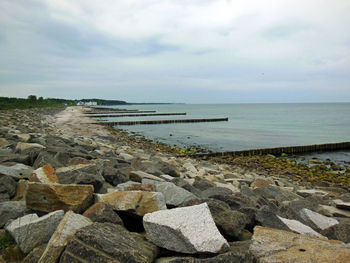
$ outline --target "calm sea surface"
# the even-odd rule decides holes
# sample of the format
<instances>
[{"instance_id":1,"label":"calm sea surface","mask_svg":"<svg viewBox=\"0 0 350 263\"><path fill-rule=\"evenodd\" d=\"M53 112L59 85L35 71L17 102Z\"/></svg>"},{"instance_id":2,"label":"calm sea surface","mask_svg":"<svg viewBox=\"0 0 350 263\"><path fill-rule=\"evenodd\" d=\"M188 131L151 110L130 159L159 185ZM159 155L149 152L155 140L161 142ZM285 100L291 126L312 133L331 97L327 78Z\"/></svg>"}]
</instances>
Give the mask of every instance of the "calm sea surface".
<instances>
[{"instance_id":1,"label":"calm sea surface","mask_svg":"<svg viewBox=\"0 0 350 263\"><path fill-rule=\"evenodd\" d=\"M201 105L197 104L142 105L134 105L119 107L121 108L145 110L155 110L159 112L186 112L188 116L158 116L130 118L126 117L120 118L107 118L112 121L169 119L198 118L206 118L229 117L229 122L197 123L187 123L152 125L118 126L119 128L139 133L151 139L181 146L197 145L215 151L230 151L246 149L284 146L317 144L350 141L350 103L307 103L303 104L205 104Z\"/></svg>"}]
</instances>

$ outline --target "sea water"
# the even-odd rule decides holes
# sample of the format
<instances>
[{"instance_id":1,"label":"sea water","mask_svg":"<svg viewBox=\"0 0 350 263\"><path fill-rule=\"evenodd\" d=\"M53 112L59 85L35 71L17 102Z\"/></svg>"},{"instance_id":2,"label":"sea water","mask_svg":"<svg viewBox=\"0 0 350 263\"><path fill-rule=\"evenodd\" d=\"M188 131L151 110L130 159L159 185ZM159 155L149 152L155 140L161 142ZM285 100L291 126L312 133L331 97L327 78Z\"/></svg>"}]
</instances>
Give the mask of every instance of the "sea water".
<instances>
[{"instance_id":1,"label":"sea water","mask_svg":"<svg viewBox=\"0 0 350 263\"><path fill-rule=\"evenodd\" d=\"M196 145L213 151L230 151L259 148L319 144L350 141L350 103L292 103L288 104L175 104L115 106L119 108L145 110L155 110L160 113L181 112L186 112L187 116L158 116L138 117L108 118L109 121L126 121L168 119L203 118L212 118L229 117L228 122L184 123L148 125L118 126L118 128L141 134L150 139L184 147Z\"/></svg>"}]
</instances>

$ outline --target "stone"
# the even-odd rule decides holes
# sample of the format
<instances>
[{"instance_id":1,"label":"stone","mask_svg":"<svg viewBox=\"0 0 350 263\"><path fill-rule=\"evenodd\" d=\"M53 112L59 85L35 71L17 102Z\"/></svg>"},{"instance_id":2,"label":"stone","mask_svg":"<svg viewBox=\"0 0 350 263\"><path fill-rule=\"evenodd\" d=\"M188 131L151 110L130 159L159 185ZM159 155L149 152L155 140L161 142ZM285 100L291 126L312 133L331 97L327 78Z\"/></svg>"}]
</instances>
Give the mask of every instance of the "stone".
<instances>
[{"instance_id":1,"label":"stone","mask_svg":"<svg viewBox=\"0 0 350 263\"><path fill-rule=\"evenodd\" d=\"M53 183L59 183L57 176L54 173L54 169L50 164L46 164L46 165L42 167L37 169L30 175L29 176L29 181L33 182L37 182L46 184Z\"/></svg>"},{"instance_id":2,"label":"stone","mask_svg":"<svg viewBox=\"0 0 350 263\"><path fill-rule=\"evenodd\" d=\"M209 198L215 195L231 195L233 192L229 189L225 187L216 187L216 186L207 189L201 192L201 197L204 198Z\"/></svg>"},{"instance_id":3,"label":"stone","mask_svg":"<svg viewBox=\"0 0 350 263\"><path fill-rule=\"evenodd\" d=\"M39 218L36 214L30 214L16 219L6 226L5 228L11 235L19 246L22 252L27 253L36 247L47 242L48 242L64 215L64 213L61 209L57 211L53 212Z\"/></svg>"},{"instance_id":4,"label":"stone","mask_svg":"<svg viewBox=\"0 0 350 263\"><path fill-rule=\"evenodd\" d=\"M25 215L27 209L26 205L24 201L6 201L8 202L4 202L0 203L0 228L2 228L8 221L12 219L16 219Z\"/></svg>"},{"instance_id":5,"label":"stone","mask_svg":"<svg viewBox=\"0 0 350 263\"><path fill-rule=\"evenodd\" d=\"M33 249L24 259L21 263L37 263L44 252L47 244L45 243Z\"/></svg>"},{"instance_id":6,"label":"stone","mask_svg":"<svg viewBox=\"0 0 350 263\"><path fill-rule=\"evenodd\" d=\"M332 217L350 217L350 211L348 211L336 208L336 207L324 205L320 205L321 211L320 209L320 213L324 214L324 215Z\"/></svg>"},{"instance_id":7,"label":"stone","mask_svg":"<svg viewBox=\"0 0 350 263\"><path fill-rule=\"evenodd\" d=\"M154 186L156 192L161 192L164 196L165 201L167 205L178 206L183 203L190 200L198 198L195 195L188 191L182 188L177 186L173 183L169 182L160 182L152 180L147 179L143 179L141 184L150 184Z\"/></svg>"},{"instance_id":8,"label":"stone","mask_svg":"<svg viewBox=\"0 0 350 263\"><path fill-rule=\"evenodd\" d=\"M296 220L292 220L280 217L279 215L278 218L292 231L301 234L314 237L324 238L323 236L315 231L310 227Z\"/></svg>"},{"instance_id":9,"label":"stone","mask_svg":"<svg viewBox=\"0 0 350 263\"><path fill-rule=\"evenodd\" d=\"M30 134L16 134L16 137L21 141L26 143L29 142L29 141L31 138Z\"/></svg>"},{"instance_id":10,"label":"stone","mask_svg":"<svg viewBox=\"0 0 350 263\"><path fill-rule=\"evenodd\" d=\"M24 200L25 202L25 196L27 191L28 185L28 180L22 180L21 178L17 184L16 193L12 200L15 201L19 201Z\"/></svg>"},{"instance_id":11,"label":"stone","mask_svg":"<svg viewBox=\"0 0 350 263\"><path fill-rule=\"evenodd\" d=\"M309 225L315 229L320 230L324 230L332 226L339 224L339 221L333 218L324 216L309 209L305 208L304 208L300 211L300 215L303 220L308 223L309 223Z\"/></svg>"},{"instance_id":12,"label":"stone","mask_svg":"<svg viewBox=\"0 0 350 263\"><path fill-rule=\"evenodd\" d=\"M50 184L32 183L28 183L28 187L25 199L28 208L39 211L45 212L49 212L62 209L62 210L67 211L72 210L77 213L83 212L92 202L94 189L92 185L80 185L72 184L68 185L58 184Z\"/></svg>"},{"instance_id":13,"label":"stone","mask_svg":"<svg viewBox=\"0 0 350 263\"><path fill-rule=\"evenodd\" d=\"M206 203L187 207L176 208L169 210L164 210L146 214L143 218L143 224L149 239L158 246L174 251L191 254L198 253L218 253L223 252L229 248L228 244L224 237L219 232L211 215L208 205Z\"/></svg>"},{"instance_id":14,"label":"stone","mask_svg":"<svg viewBox=\"0 0 350 263\"><path fill-rule=\"evenodd\" d=\"M253 189L269 186L271 183L270 181L265 179L259 178L255 179L251 184L250 187Z\"/></svg>"},{"instance_id":15,"label":"stone","mask_svg":"<svg viewBox=\"0 0 350 263\"><path fill-rule=\"evenodd\" d=\"M252 238L252 243L250 247L250 251L254 256L257 262L271 263L280 262L311 263L309 262L318 263L337 263L350 262L350 251L349 246L345 245L338 241L329 241L324 239L306 236L285 231L258 226L254 227L254 234Z\"/></svg>"},{"instance_id":16,"label":"stone","mask_svg":"<svg viewBox=\"0 0 350 263\"><path fill-rule=\"evenodd\" d=\"M334 239L339 240L345 243L350 243L350 223L348 222L342 222L340 223L332 226L322 231L321 233L326 236L330 239Z\"/></svg>"},{"instance_id":17,"label":"stone","mask_svg":"<svg viewBox=\"0 0 350 263\"><path fill-rule=\"evenodd\" d=\"M130 180L137 182L141 182L143 178L144 179L149 179L157 181L165 181L165 180L161 178L151 174L145 173L147 172L139 171L132 171L130 174Z\"/></svg>"},{"instance_id":18,"label":"stone","mask_svg":"<svg viewBox=\"0 0 350 263\"><path fill-rule=\"evenodd\" d=\"M167 209L166 206L163 194L158 192L136 191L115 191L115 192L104 194L96 194L96 202L104 202L110 204L114 210L121 211L126 211L131 212L137 215L142 216L148 213L160 210Z\"/></svg>"},{"instance_id":19,"label":"stone","mask_svg":"<svg viewBox=\"0 0 350 263\"><path fill-rule=\"evenodd\" d=\"M116 188L113 190L132 191L149 191L153 192L155 191L155 187L152 186L154 185L148 184L142 184L137 182L129 181L121 184L118 184ZM153 181L152 179L151 181Z\"/></svg>"},{"instance_id":20,"label":"stone","mask_svg":"<svg viewBox=\"0 0 350 263\"><path fill-rule=\"evenodd\" d=\"M170 163L159 160L153 160L151 161L144 161L139 164L141 165L138 165L137 169L150 174L154 175L159 176L162 174L166 174L170 175L174 177L180 177L179 172L175 165L174 165Z\"/></svg>"},{"instance_id":21,"label":"stone","mask_svg":"<svg viewBox=\"0 0 350 263\"><path fill-rule=\"evenodd\" d=\"M91 161L88 160L82 157L72 157L74 158L70 158L68 162L68 166L71 166L81 164L91 164Z\"/></svg>"},{"instance_id":22,"label":"stone","mask_svg":"<svg viewBox=\"0 0 350 263\"><path fill-rule=\"evenodd\" d=\"M5 138L0 138L0 148L4 148L11 145Z\"/></svg>"},{"instance_id":23,"label":"stone","mask_svg":"<svg viewBox=\"0 0 350 263\"><path fill-rule=\"evenodd\" d=\"M0 165L0 175L7 175L12 177L17 180L27 178L34 170L29 166L19 163L18 164L11 166L6 166Z\"/></svg>"},{"instance_id":24,"label":"stone","mask_svg":"<svg viewBox=\"0 0 350 263\"><path fill-rule=\"evenodd\" d=\"M325 196L329 195L328 194L327 192L321 190L311 189L305 189L303 190L299 190L298 189L297 194L303 197L306 197L314 195Z\"/></svg>"},{"instance_id":25,"label":"stone","mask_svg":"<svg viewBox=\"0 0 350 263\"><path fill-rule=\"evenodd\" d=\"M103 170L103 171L102 175L107 182L114 186L118 185L119 184L124 183L128 181L128 178L124 175L119 172L119 170L112 167L105 167Z\"/></svg>"},{"instance_id":26,"label":"stone","mask_svg":"<svg viewBox=\"0 0 350 263\"><path fill-rule=\"evenodd\" d=\"M290 228L282 221L278 215L267 206L262 206L258 211L256 215L256 221L261 225L267 227L283 230L290 231Z\"/></svg>"},{"instance_id":27,"label":"stone","mask_svg":"<svg viewBox=\"0 0 350 263\"><path fill-rule=\"evenodd\" d=\"M36 143L30 143L18 142L16 147L16 151L19 152L23 152L27 150L30 150L34 148L41 149L45 149L46 147L40 144Z\"/></svg>"},{"instance_id":28,"label":"stone","mask_svg":"<svg viewBox=\"0 0 350 263\"><path fill-rule=\"evenodd\" d=\"M119 153L119 157L123 159L125 161L129 162L133 160L134 158L135 157L131 155L126 153Z\"/></svg>"},{"instance_id":29,"label":"stone","mask_svg":"<svg viewBox=\"0 0 350 263\"><path fill-rule=\"evenodd\" d=\"M336 207L337 208L345 210L348 210L349 212L350 208L350 202L345 202L339 199L336 199L332 201L335 203Z\"/></svg>"},{"instance_id":30,"label":"stone","mask_svg":"<svg viewBox=\"0 0 350 263\"><path fill-rule=\"evenodd\" d=\"M212 187L215 187L215 184L204 178L197 176L197 178L196 176L192 185L193 186L197 188L202 191L203 191Z\"/></svg>"},{"instance_id":31,"label":"stone","mask_svg":"<svg viewBox=\"0 0 350 263\"><path fill-rule=\"evenodd\" d=\"M158 248L154 245L143 238L140 234L128 232L126 229L119 225L108 223L95 223L79 230L68 243L60 259L60 263L74 263L117 262L144 263L149 263L154 261L158 253Z\"/></svg>"},{"instance_id":32,"label":"stone","mask_svg":"<svg viewBox=\"0 0 350 263\"><path fill-rule=\"evenodd\" d=\"M103 177L100 175L96 173L95 174L91 173L83 172L79 170L77 170L70 172L66 172L58 174L59 179L61 184L76 184L89 185L93 185L95 192L99 192L103 185L105 181Z\"/></svg>"},{"instance_id":33,"label":"stone","mask_svg":"<svg viewBox=\"0 0 350 263\"><path fill-rule=\"evenodd\" d=\"M286 189L285 189L275 186L269 185L271 186L262 187L254 189L253 191L257 196L264 197L267 199L270 199L275 200L278 202L289 201L297 199L300 199L300 196Z\"/></svg>"},{"instance_id":34,"label":"stone","mask_svg":"<svg viewBox=\"0 0 350 263\"><path fill-rule=\"evenodd\" d=\"M9 199L13 197L16 193L17 182L11 177L9 176L1 176L0 179L0 193L3 194L8 195Z\"/></svg>"},{"instance_id":35,"label":"stone","mask_svg":"<svg viewBox=\"0 0 350 263\"><path fill-rule=\"evenodd\" d=\"M103 223L108 222L110 223L123 225L123 221L122 220L114 210L112 206L106 203L98 202L100 203L96 203L93 205L83 213L83 216L87 217L93 221L94 222L98 222Z\"/></svg>"},{"instance_id":36,"label":"stone","mask_svg":"<svg viewBox=\"0 0 350 263\"><path fill-rule=\"evenodd\" d=\"M68 239L71 237L80 229L93 223L92 221L86 217L79 214L76 214L72 211L68 211L63 218L54 232L49 241L44 252L37 263L54 263L58 262L58 260L61 254L68 242Z\"/></svg>"}]
</instances>

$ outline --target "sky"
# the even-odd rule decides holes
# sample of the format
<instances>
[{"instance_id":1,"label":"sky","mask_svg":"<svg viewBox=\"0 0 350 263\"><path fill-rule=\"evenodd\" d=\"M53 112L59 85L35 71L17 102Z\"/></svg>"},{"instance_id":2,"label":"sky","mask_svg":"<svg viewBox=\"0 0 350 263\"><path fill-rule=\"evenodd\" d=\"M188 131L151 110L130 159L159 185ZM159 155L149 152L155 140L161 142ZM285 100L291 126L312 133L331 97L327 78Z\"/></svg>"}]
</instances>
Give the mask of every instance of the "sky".
<instances>
[{"instance_id":1,"label":"sky","mask_svg":"<svg viewBox=\"0 0 350 263\"><path fill-rule=\"evenodd\" d=\"M309 0L305 1L285 0L98 0L0 0L0 96L23 97L33 94L38 96L75 99L94 98L125 100L129 102L237 103L310 102L350 102L350 0Z\"/></svg>"}]
</instances>

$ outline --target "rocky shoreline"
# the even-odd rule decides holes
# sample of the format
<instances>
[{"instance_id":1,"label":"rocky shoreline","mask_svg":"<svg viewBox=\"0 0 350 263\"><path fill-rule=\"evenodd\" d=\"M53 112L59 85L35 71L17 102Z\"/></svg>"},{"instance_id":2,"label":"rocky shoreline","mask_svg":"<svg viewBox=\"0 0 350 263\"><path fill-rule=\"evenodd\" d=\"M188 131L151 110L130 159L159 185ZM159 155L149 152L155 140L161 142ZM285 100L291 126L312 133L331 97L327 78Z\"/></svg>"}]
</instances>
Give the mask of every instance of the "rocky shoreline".
<instances>
[{"instance_id":1,"label":"rocky shoreline","mask_svg":"<svg viewBox=\"0 0 350 263\"><path fill-rule=\"evenodd\" d=\"M160 263L191 262L350 262L350 213L349 174L347 170L335 172L322 166L314 168L272 156L199 160L175 156L176 150L163 144L148 143L105 128L82 116L83 107L69 107L63 110L55 109L37 109L0 111L0 225L1 262L156 262Z\"/></svg>"}]
</instances>

